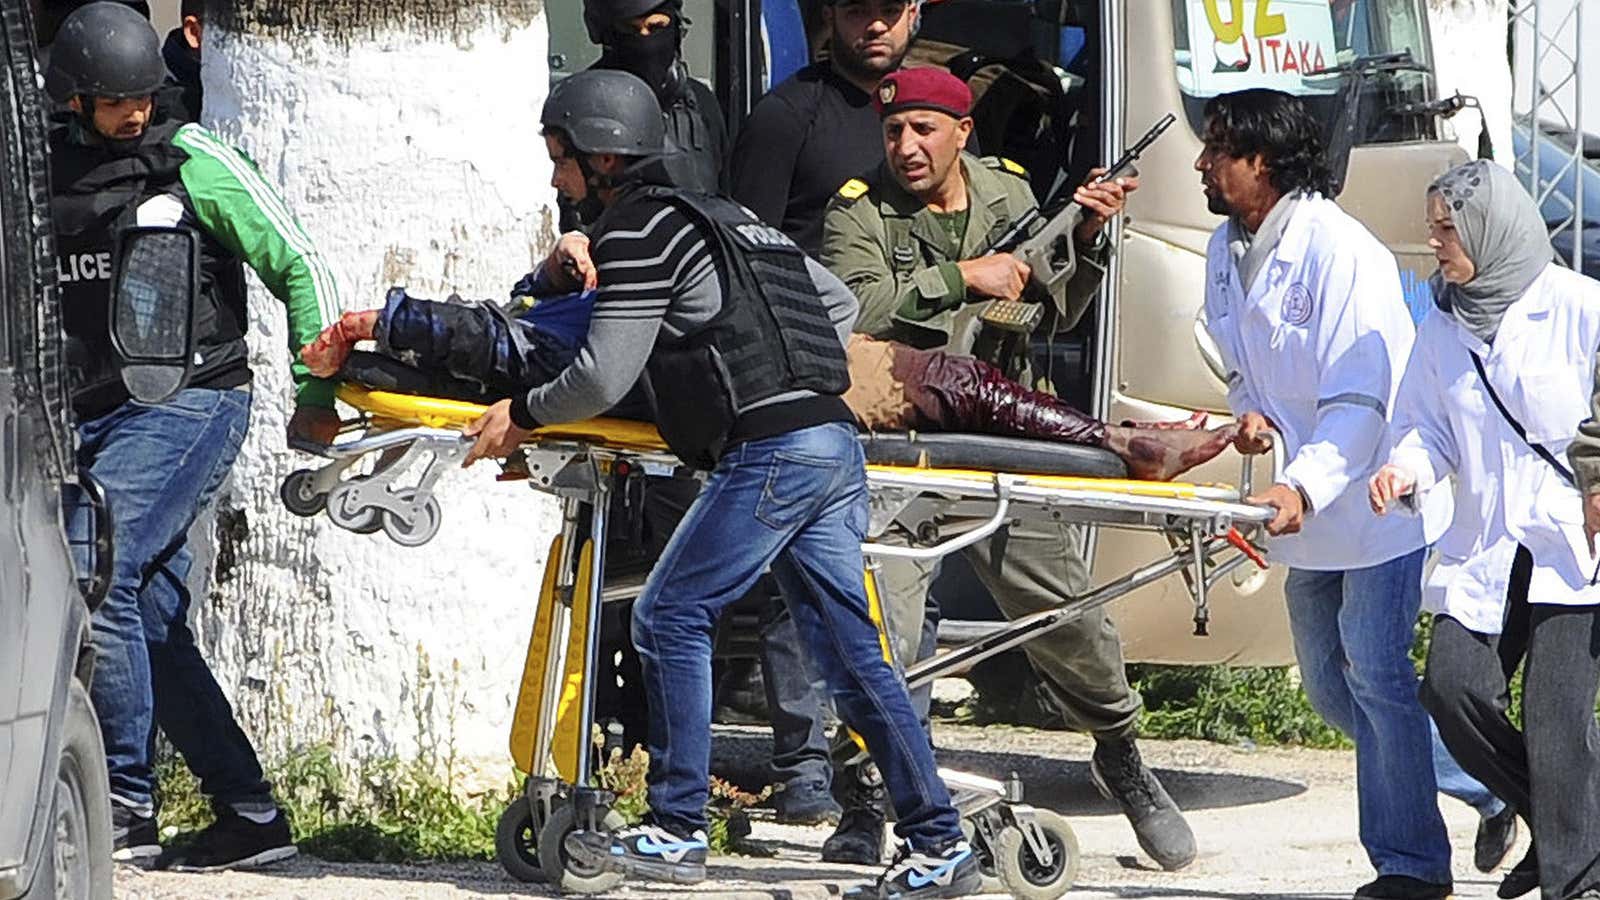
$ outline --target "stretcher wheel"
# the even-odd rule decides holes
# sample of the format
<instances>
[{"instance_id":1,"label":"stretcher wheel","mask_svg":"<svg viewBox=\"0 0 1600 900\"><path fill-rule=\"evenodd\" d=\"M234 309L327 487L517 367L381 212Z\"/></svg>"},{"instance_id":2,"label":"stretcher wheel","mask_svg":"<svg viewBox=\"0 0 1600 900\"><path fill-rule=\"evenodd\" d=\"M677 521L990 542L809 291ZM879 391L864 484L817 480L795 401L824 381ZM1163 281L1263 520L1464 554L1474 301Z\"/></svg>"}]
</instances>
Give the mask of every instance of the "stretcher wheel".
<instances>
[{"instance_id":1,"label":"stretcher wheel","mask_svg":"<svg viewBox=\"0 0 1600 900\"><path fill-rule=\"evenodd\" d=\"M545 875L539 860L538 839L542 825L528 797L519 795L500 816L496 830L495 842L496 858L507 873L519 881L527 883L545 882Z\"/></svg>"},{"instance_id":2,"label":"stretcher wheel","mask_svg":"<svg viewBox=\"0 0 1600 900\"><path fill-rule=\"evenodd\" d=\"M386 510L381 513L382 529L394 542L407 547L423 546L438 534L442 520L442 513L436 498L430 496L419 508L414 518L410 520ZM412 503L415 492L408 489L398 493L397 499L404 503Z\"/></svg>"},{"instance_id":3,"label":"stretcher wheel","mask_svg":"<svg viewBox=\"0 0 1600 900\"><path fill-rule=\"evenodd\" d=\"M315 472L308 469L301 469L293 472L284 479L280 486L280 498L286 508L293 514L303 517L312 517L323 511L326 507L328 496L327 492L318 492L315 487Z\"/></svg>"},{"instance_id":4,"label":"stretcher wheel","mask_svg":"<svg viewBox=\"0 0 1600 900\"><path fill-rule=\"evenodd\" d=\"M548 883L564 893L568 892L589 894L609 891L622 883L624 874L587 865L571 858L564 848L565 838L576 829L576 815L571 803L562 803L555 806L541 830L538 841L538 850L541 866ZM601 824L608 831L620 831L627 823L616 811L608 811Z\"/></svg>"},{"instance_id":5,"label":"stretcher wheel","mask_svg":"<svg viewBox=\"0 0 1600 900\"><path fill-rule=\"evenodd\" d=\"M359 478L346 481L335 487L329 493L326 501L328 518L336 525L344 529L360 534L372 534L382 529L381 509L371 506L361 506L354 492L355 488L366 479Z\"/></svg>"},{"instance_id":6,"label":"stretcher wheel","mask_svg":"<svg viewBox=\"0 0 1600 900\"><path fill-rule=\"evenodd\" d=\"M1080 850L1075 834L1065 819L1052 811L1037 808L1032 814L1052 853L1051 863L1045 864L1038 860L1019 827L1009 826L999 832L994 850L996 868L1005 892L1020 900L1054 900L1068 892L1077 877L1081 860Z\"/></svg>"}]
</instances>

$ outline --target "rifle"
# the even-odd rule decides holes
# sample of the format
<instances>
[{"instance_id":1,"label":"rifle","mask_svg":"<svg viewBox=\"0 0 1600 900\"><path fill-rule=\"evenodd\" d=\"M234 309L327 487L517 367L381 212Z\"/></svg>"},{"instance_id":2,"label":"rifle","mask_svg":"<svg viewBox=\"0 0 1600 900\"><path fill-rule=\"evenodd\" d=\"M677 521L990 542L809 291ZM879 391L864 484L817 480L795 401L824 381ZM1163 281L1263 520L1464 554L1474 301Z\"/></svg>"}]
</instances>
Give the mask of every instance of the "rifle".
<instances>
[{"instance_id":1,"label":"rifle","mask_svg":"<svg viewBox=\"0 0 1600 900\"><path fill-rule=\"evenodd\" d=\"M985 255L996 253L1011 253L1031 268L1030 285L1048 292L1072 277L1077 267L1074 232L1084 218L1084 209L1078 202L1071 202L1049 217L1037 207L1022 217L990 245ZM1089 183L1096 184L1107 182L1127 172L1141 156L1175 121L1175 115L1169 112L1105 171ZM994 308L995 322L987 312L982 317L991 324L1009 331L1031 330L1043 313L1034 304L1036 312L1030 318L1034 321L1024 329L1018 320L1018 310L998 307Z\"/></svg>"}]
</instances>

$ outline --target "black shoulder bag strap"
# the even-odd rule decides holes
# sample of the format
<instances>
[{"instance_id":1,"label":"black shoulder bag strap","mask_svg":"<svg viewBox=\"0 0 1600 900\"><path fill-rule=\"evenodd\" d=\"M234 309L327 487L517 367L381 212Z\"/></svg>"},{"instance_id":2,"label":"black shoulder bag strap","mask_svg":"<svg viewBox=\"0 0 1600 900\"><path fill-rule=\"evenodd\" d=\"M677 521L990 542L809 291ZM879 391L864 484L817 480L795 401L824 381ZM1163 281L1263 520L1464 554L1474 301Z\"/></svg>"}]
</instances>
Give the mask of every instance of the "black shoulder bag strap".
<instances>
[{"instance_id":1,"label":"black shoulder bag strap","mask_svg":"<svg viewBox=\"0 0 1600 900\"><path fill-rule=\"evenodd\" d=\"M1477 352L1468 350L1477 372L1490 398L1504 419L1522 440L1542 458L1572 487L1578 488L1574 473L1561 462L1545 447L1529 439L1523 426L1508 411L1490 382L1482 362ZM1598 562L1589 583L1592 586L1600 583L1600 562Z\"/></svg>"},{"instance_id":2,"label":"black shoulder bag strap","mask_svg":"<svg viewBox=\"0 0 1600 900\"><path fill-rule=\"evenodd\" d=\"M1576 488L1577 483L1573 472L1568 468L1550 451L1544 446L1529 439L1525 429L1517 419L1513 417L1501 400L1491 383L1481 359L1477 353L1469 350L1475 368L1490 398L1501 415L1514 431L1532 450L1553 467L1560 476L1570 485Z\"/></svg>"}]
</instances>

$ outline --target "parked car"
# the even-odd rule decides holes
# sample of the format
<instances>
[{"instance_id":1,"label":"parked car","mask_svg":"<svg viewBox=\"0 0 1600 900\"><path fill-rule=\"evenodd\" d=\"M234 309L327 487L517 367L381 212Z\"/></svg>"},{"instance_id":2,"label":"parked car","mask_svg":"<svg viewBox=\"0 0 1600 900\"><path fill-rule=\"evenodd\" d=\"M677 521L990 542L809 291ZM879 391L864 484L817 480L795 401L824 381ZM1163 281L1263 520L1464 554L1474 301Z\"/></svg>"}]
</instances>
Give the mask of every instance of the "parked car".
<instances>
[{"instance_id":1,"label":"parked car","mask_svg":"<svg viewBox=\"0 0 1600 900\"><path fill-rule=\"evenodd\" d=\"M99 900L112 897L111 814L102 736L87 688L93 666L89 618L110 585L112 523L94 479L77 471L64 365L65 350L49 204L45 101L40 90L29 4L24 0L0 0L0 207L0 900L42 897ZM188 372L190 330L183 326L152 341L147 335L154 310L186 323L194 312L194 234L161 228L151 244L139 243L145 229L131 229L113 261L114 319L131 323L113 335L118 347L136 347L138 356L121 355L125 374L143 365L145 382L160 388L132 391L140 399L158 403L181 385ZM141 272L180 273L190 263L187 298L181 280L171 289L135 283ZM124 265L138 245L140 266Z\"/></svg>"},{"instance_id":2,"label":"parked car","mask_svg":"<svg viewBox=\"0 0 1600 900\"><path fill-rule=\"evenodd\" d=\"M1574 140L1571 132L1547 124L1541 131L1538 140L1538 163L1541 182L1553 186L1541 205L1541 213L1550 227L1555 228L1564 224L1572 215L1575 205L1576 188L1581 177L1584 188L1584 212L1582 272L1589 277L1600 279L1600 135L1586 134L1583 138L1582 160L1575 169L1569 168ZM1530 134L1526 121L1514 125L1513 138L1519 178L1526 180L1528 174L1526 164ZM1563 262L1570 266L1574 256L1574 231L1568 227L1553 235L1552 241Z\"/></svg>"}]
</instances>

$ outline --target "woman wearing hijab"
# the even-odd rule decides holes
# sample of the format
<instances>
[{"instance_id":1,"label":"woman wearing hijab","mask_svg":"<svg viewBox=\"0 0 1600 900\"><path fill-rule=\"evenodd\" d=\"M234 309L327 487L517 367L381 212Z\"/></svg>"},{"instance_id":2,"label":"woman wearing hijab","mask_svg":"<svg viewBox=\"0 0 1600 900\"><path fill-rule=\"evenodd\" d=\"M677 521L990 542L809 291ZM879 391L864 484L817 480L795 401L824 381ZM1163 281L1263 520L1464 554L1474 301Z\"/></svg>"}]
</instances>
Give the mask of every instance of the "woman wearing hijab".
<instances>
[{"instance_id":1,"label":"woman wearing hijab","mask_svg":"<svg viewBox=\"0 0 1600 900\"><path fill-rule=\"evenodd\" d=\"M1436 615L1422 696L1450 751L1465 769L1520 812L1530 825L1535 846L1501 883L1499 897L1515 897L1539 885L1545 900L1600 896L1600 734L1593 709L1600 684L1600 586L1595 586L1577 491L1561 456L1588 410L1589 381L1600 336L1600 284L1553 263L1553 252L1538 207L1509 171L1479 160L1446 172L1427 192L1430 243L1440 267L1431 280L1436 306L1423 321L1395 403L1396 448L1369 484L1370 503L1379 515L1454 474L1456 518L1437 544L1440 560L1425 584L1425 603ZM1525 661L1521 732L1508 719L1510 676Z\"/></svg>"}]
</instances>

